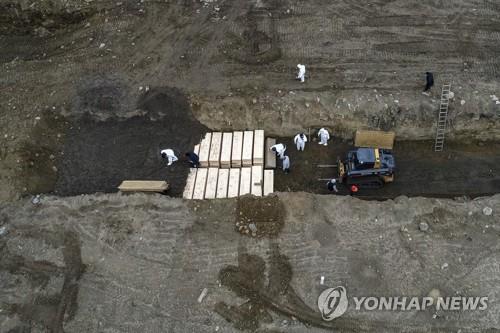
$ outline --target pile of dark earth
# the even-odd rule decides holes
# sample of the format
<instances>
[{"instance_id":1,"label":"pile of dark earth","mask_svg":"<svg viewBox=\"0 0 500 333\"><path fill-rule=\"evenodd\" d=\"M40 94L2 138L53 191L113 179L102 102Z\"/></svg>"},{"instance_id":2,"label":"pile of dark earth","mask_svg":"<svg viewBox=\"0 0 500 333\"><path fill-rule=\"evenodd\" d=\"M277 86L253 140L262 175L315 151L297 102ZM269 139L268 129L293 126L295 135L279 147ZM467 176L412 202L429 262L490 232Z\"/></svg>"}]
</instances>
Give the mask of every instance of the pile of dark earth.
<instances>
[{"instance_id":1,"label":"pile of dark earth","mask_svg":"<svg viewBox=\"0 0 500 333\"><path fill-rule=\"evenodd\" d=\"M170 184L169 195L178 196L182 193L189 170L188 162L183 159L185 151L191 150L199 142L208 129L196 120L191 112L189 103L185 95L176 89L165 88L161 89L151 89L138 100L138 109L143 110L145 114L126 119L111 118L104 121L96 120L87 113L72 120L72 124L66 135L63 157L59 160L58 167L59 173L54 192L59 195L73 195L100 192L115 192L119 184L124 180L165 180ZM173 149L180 160L168 167L160 155L160 151L166 148Z\"/></svg>"}]
</instances>

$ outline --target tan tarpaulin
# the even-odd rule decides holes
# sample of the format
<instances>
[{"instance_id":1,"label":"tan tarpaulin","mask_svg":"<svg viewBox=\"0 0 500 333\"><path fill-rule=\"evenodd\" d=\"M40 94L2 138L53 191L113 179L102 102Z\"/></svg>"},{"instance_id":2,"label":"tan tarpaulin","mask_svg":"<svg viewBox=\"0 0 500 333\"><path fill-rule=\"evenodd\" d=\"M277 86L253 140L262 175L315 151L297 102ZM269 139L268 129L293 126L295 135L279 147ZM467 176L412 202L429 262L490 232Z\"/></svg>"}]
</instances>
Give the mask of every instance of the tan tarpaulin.
<instances>
[{"instance_id":1,"label":"tan tarpaulin","mask_svg":"<svg viewBox=\"0 0 500 333\"><path fill-rule=\"evenodd\" d=\"M355 136L355 140L354 145L357 147L378 148L389 149L393 149L394 142L395 138L395 133L393 132L374 131L364 130L357 130Z\"/></svg>"}]
</instances>

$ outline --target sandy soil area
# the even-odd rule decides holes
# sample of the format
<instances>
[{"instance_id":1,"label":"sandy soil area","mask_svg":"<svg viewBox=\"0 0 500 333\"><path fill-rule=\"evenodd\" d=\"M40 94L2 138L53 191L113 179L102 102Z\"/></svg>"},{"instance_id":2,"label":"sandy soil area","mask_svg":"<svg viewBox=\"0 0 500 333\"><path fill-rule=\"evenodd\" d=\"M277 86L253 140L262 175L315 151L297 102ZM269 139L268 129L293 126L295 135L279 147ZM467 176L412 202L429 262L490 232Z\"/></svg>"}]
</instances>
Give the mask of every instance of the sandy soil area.
<instances>
[{"instance_id":1,"label":"sandy soil area","mask_svg":"<svg viewBox=\"0 0 500 333\"><path fill-rule=\"evenodd\" d=\"M0 236L2 296L1 331L12 332L25 330L42 331L47 327L56 332L109 331L230 332L240 329L261 332L325 332L333 329L343 332L458 332L496 332L500 330L498 299L500 293L498 268L499 252L500 198L496 196L469 201L454 201L446 199L403 198L382 202L364 201L350 198L294 193L259 203L270 206L268 212L278 209L284 213L260 215L258 229L266 223L281 225L272 236L249 237L239 233L236 224L250 209L259 211L256 202L243 199L188 202L159 195L90 195L67 198L43 197L40 205L33 205L28 199L0 206L0 215L6 232ZM318 294L327 287L345 286L349 296L426 296L437 291L443 296L487 296L491 302L485 311L356 311L352 303L343 316L331 322L322 321L316 305ZM204 288L209 290L200 304L197 300ZM483 211L487 207L492 209L492 215L485 215ZM325 276L325 285L320 284L320 276ZM426 231L421 231L423 222L429 227Z\"/></svg>"}]
</instances>

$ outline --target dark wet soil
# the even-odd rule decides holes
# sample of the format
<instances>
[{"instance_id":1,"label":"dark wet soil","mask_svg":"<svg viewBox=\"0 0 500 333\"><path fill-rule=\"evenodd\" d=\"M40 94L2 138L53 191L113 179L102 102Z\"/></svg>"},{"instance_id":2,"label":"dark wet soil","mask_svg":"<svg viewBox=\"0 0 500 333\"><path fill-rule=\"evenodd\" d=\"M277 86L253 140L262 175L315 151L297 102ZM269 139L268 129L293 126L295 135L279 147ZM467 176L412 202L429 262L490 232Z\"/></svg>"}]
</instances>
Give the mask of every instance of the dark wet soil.
<instances>
[{"instance_id":1,"label":"dark wet soil","mask_svg":"<svg viewBox=\"0 0 500 333\"><path fill-rule=\"evenodd\" d=\"M227 320L233 323L234 327L241 330L249 330L253 331L259 328L262 323L267 323L272 322L272 317L268 310L274 310L271 305L266 302L262 294L277 298L286 294L289 290L293 291L289 285L292 278L292 270L287 257L280 254L278 245L272 244L270 250L270 259L267 265L265 260L258 256L242 252L238 256L238 266L229 265L220 271L219 276L221 283L240 297L248 298L248 301L238 306L233 305L229 305L223 302L216 303L215 311ZM266 266L268 281L266 284Z\"/></svg>"},{"instance_id":2,"label":"dark wet soil","mask_svg":"<svg viewBox=\"0 0 500 333\"><path fill-rule=\"evenodd\" d=\"M21 188L25 189L25 192L34 194L53 191L57 178L57 161L61 156L60 152L64 141L64 134L69 124L65 118L55 113L46 110L37 122L30 135L30 139L23 142L18 149L20 158L19 163L19 168L17 172L17 177Z\"/></svg>"},{"instance_id":3,"label":"dark wet soil","mask_svg":"<svg viewBox=\"0 0 500 333\"><path fill-rule=\"evenodd\" d=\"M58 165L60 171L54 191L60 195L74 195L83 193L106 192L115 192L119 184L124 180L165 180L171 185L168 194L176 196L182 193L189 169L187 162L183 160L184 153L194 147L208 130L193 117L187 98L182 93L174 89L165 88L149 90L138 103L138 108L145 111L145 115L122 120L114 118L99 122L87 114L73 121L68 131L63 156ZM175 151L179 161L168 167L160 155L160 150L170 148Z\"/></svg>"},{"instance_id":4,"label":"dark wet soil","mask_svg":"<svg viewBox=\"0 0 500 333\"><path fill-rule=\"evenodd\" d=\"M450 197L467 196L474 197L493 194L500 192L500 164L499 143L473 144L455 143L451 142L446 145L444 152L433 152L433 141L404 141L395 143L393 152L396 160L397 169L394 183L386 185L383 189L359 191L358 196L370 199L388 199L402 195L411 196ZM318 144L316 140L307 144L304 152L298 152L292 142L292 138L282 138L277 141L287 144L287 151L291 161L291 174L284 174L279 168L275 174L275 191L301 191L324 194L330 193L326 187L327 179L336 177L337 169L330 167L318 167L318 165L334 165L339 157L345 158L346 154L352 147L352 142L344 141L334 137L327 147ZM343 186L339 186L339 194L349 194L348 190Z\"/></svg>"}]
</instances>

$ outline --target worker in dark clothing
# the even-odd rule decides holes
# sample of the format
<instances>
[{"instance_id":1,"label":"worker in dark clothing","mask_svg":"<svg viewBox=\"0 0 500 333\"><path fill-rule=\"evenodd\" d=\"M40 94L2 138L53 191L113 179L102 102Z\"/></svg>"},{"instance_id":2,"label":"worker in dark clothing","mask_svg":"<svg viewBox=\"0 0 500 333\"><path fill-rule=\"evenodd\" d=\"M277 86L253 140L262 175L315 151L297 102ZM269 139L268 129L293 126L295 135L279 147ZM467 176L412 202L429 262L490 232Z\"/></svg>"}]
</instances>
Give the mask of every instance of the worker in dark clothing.
<instances>
[{"instance_id":1,"label":"worker in dark clothing","mask_svg":"<svg viewBox=\"0 0 500 333\"><path fill-rule=\"evenodd\" d=\"M327 187L329 191L333 192L338 193L338 190L336 185L337 181L337 180L333 178L334 179L330 179L327 183Z\"/></svg>"},{"instance_id":2,"label":"worker in dark clothing","mask_svg":"<svg viewBox=\"0 0 500 333\"><path fill-rule=\"evenodd\" d=\"M191 165L191 167L196 168L197 168L200 166L199 159L198 155L196 153L192 152L186 152L185 155L189 161Z\"/></svg>"},{"instance_id":3,"label":"worker in dark clothing","mask_svg":"<svg viewBox=\"0 0 500 333\"><path fill-rule=\"evenodd\" d=\"M426 85L424 91L425 92L426 92L431 89L431 88L434 84L434 80L433 75L431 72L426 72Z\"/></svg>"}]
</instances>

